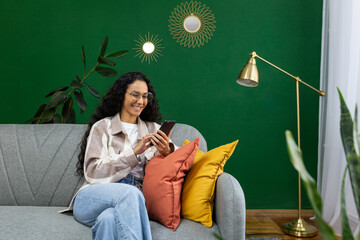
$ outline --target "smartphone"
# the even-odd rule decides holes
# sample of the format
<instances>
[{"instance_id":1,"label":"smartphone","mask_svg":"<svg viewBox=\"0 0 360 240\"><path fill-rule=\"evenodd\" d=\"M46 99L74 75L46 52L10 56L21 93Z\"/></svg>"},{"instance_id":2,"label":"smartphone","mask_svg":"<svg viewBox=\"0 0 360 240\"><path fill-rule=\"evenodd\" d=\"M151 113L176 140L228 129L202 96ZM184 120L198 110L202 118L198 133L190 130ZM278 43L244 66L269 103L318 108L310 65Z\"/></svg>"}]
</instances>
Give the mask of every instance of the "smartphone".
<instances>
[{"instance_id":1,"label":"smartphone","mask_svg":"<svg viewBox=\"0 0 360 240\"><path fill-rule=\"evenodd\" d=\"M167 136L169 134L171 130L174 126L176 122L175 120L165 120L165 121L161 126L159 130L163 131Z\"/></svg>"},{"instance_id":2,"label":"smartphone","mask_svg":"<svg viewBox=\"0 0 360 240\"><path fill-rule=\"evenodd\" d=\"M174 126L176 122L175 120L165 120L163 124L161 126L159 130L163 131L166 135L170 135L169 134L171 130ZM150 141L150 145L152 146L153 145Z\"/></svg>"}]
</instances>

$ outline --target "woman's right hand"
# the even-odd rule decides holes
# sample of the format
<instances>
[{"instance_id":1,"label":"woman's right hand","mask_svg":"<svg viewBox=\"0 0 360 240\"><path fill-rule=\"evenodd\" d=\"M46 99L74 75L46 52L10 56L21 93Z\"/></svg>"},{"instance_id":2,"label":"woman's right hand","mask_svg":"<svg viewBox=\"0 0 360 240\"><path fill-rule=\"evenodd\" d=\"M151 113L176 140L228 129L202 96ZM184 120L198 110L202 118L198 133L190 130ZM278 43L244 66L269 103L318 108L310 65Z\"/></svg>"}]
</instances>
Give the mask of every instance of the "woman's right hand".
<instances>
[{"instance_id":1,"label":"woman's right hand","mask_svg":"<svg viewBox=\"0 0 360 240\"><path fill-rule=\"evenodd\" d=\"M149 148L152 146L150 144L146 144L151 140L153 135L155 135L152 133L150 134L145 135L145 136L133 149L133 150L136 156L137 155L142 154L144 152Z\"/></svg>"}]
</instances>

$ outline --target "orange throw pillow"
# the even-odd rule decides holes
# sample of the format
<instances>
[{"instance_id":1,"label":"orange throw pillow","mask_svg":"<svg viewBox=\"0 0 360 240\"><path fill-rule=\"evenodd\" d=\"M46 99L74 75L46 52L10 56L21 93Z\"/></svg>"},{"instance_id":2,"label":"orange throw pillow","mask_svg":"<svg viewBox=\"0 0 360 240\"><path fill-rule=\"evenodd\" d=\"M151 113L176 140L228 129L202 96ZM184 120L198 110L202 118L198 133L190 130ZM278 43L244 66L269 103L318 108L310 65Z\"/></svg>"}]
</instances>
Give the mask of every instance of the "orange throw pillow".
<instances>
[{"instance_id":1,"label":"orange throw pillow","mask_svg":"<svg viewBox=\"0 0 360 240\"><path fill-rule=\"evenodd\" d=\"M199 146L199 138L198 138L188 144L178 149L166 157L164 157L160 154L153 157L148 163L145 168L145 175L143 183L143 194L145 198L146 207L148 212L149 218L159 222L165 226L175 231L180 222L181 203L180 201L182 186L186 173L191 167Z\"/></svg>"}]
</instances>

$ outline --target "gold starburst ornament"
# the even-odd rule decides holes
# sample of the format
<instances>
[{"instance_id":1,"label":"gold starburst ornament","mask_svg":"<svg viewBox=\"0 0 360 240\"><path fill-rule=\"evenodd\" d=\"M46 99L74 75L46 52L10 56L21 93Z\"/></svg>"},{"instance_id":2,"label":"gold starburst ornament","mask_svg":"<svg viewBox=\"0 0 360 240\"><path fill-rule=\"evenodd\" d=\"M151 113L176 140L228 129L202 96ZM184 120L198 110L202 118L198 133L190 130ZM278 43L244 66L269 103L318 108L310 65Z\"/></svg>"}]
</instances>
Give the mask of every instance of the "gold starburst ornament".
<instances>
[{"instance_id":1,"label":"gold starburst ornament","mask_svg":"<svg viewBox=\"0 0 360 240\"><path fill-rule=\"evenodd\" d=\"M169 29L171 34L176 41L182 45L186 47L193 48L202 46L210 40L215 30L215 17L211 10L206 5L196 1L192 1L188 2L184 2L177 6L171 14L169 20Z\"/></svg>"},{"instance_id":2,"label":"gold starburst ornament","mask_svg":"<svg viewBox=\"0 0 360 240\"><path fill-rule=\"evenodd\" d=\"M148 62L149 64L153 61L157 62L157 58L160 56L164 56L161 53L163 48L162 43L162 39L158 39L158 35L154 36L149 33L143 36L139 35L139 39L135 40L136 44L136 47L132 49L136 50L136 54L135 57L139 57L141 60L141 62Z\"/></svg>"}]
</instances>

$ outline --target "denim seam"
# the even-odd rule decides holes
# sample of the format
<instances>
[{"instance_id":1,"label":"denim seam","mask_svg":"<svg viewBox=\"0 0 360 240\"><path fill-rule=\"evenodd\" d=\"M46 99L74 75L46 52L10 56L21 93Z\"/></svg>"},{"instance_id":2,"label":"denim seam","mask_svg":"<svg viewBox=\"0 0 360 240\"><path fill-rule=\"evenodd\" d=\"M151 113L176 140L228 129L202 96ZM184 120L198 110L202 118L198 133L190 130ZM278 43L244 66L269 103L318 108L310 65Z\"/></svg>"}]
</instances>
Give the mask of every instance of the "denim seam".
<instances>
[{"instance_id":1,"label":"denim seam","mask_svg":"<svg viewBox=\"0 0 360 240\"><path fill-rule=\"evenodd\" d=\"M118 234L121 239L125 238L126 236L124 234L124 230L118 216L118 212L117 212L116 208L114 208L115 212L116 212L115 217L116 226L120 229L118 229Z\"/></svg>"}]
</instances>

